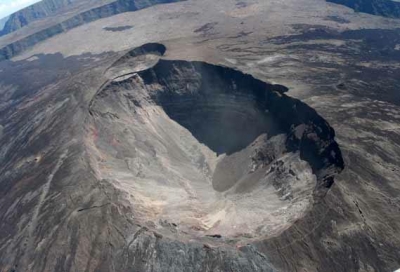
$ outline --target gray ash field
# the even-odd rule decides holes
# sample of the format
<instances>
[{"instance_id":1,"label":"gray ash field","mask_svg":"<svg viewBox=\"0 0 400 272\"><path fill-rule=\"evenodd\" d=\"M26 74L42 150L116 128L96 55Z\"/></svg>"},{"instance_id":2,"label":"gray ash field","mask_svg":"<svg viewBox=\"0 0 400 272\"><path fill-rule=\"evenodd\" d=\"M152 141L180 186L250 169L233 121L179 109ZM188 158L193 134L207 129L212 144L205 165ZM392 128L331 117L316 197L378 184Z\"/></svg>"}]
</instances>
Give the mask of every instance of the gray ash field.
<instances>
[{"instance_id":1,"label":"gray ash field","mask_svg":"<svg viewBox=\"0 0 400 272\"><path fill-rule=\"evenodd\" d=\"M0 250L0 272L39 271L169 271L394 271L400 267L400 36L399 3L390 1L259 0L117 1L77 0L73 1L45 0L8 17L0 38Z\"/></svg>"}]
</instances>

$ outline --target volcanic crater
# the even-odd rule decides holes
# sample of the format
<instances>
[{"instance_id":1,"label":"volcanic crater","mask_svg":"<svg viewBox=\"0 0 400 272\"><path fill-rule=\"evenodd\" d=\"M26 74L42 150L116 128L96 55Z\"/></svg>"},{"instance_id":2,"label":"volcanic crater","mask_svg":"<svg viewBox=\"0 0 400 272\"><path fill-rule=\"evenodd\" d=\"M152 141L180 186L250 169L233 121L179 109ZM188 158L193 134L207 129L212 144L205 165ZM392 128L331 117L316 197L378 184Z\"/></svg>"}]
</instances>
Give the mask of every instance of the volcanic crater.
<instances>
[{"instance_id":1,"label":"volcanic crater","mask_svg":"<svg viewBox=\"0 0 400 272\"><path fill-rule=\"evenodd\" d=\"M335 132L316 111L304 103L285 94L287 87L267 83L233 69L206 63L164 59L165 47L161 44L146 44L129 52L116 62L105 72L106 82L94 97L90 105L91 118L87 123L86 144L90 155L92 167L99 179L106 180L120 190L128 206L132 207L136 221L157 233L186 240L201 239L212 239L220 241L235 241L263 239L277 235L289 227L323 197L332 184L334 178L344 167L340 149L334 138Z\"/></svg>"}]
</instances>

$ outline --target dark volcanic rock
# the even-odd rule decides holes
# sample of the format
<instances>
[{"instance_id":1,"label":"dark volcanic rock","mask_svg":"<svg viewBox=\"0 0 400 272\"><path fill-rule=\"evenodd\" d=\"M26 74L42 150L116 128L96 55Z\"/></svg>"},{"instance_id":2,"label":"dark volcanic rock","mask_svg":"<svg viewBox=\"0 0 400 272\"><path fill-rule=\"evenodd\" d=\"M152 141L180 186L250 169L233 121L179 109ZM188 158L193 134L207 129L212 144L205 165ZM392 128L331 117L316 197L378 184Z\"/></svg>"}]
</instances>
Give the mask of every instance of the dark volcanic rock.
<instances>
[{"instance_id":1,"label":"dark volcanic rock","mask_svg":"<svg viewBox=\"0 0 400 272\"><path fill-rule=\"evenodd\" d=\"M387 17L396 18L400 18L400 3L390 0L326 0L330 2L343 5L353 9L354 11Z\"/></svg>"},{"instance_id":2,"label":"dark volcanic rock","mask_svg":"<svg viewBox=\"0 0 400 272\"><path fill-rule=\"evenodd\" d=\"M127 29L131 29L134 27L132 26L121 26L117 27L105 27L104 30L109 31L115 32L129 30Z\"/></svg>"}]
</instances>

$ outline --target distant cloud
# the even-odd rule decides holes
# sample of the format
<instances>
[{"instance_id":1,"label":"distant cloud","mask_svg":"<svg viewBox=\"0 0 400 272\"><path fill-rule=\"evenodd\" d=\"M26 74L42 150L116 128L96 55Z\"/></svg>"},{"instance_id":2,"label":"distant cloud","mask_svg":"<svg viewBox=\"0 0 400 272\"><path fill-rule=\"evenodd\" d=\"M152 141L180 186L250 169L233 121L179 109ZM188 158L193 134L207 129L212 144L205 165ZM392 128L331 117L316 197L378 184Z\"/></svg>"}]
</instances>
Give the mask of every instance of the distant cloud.
<instances>
[{"instance_id":1,"label":"distant cloud","mask_svg":"<svg viewBox=\"0 0 400 272\"><path fill-rule=\"evenodd\" d=\"M1 19L15 12L32 4L41 1L39 0L0 0L0 19Z\"/></svg>"}]
</instances>

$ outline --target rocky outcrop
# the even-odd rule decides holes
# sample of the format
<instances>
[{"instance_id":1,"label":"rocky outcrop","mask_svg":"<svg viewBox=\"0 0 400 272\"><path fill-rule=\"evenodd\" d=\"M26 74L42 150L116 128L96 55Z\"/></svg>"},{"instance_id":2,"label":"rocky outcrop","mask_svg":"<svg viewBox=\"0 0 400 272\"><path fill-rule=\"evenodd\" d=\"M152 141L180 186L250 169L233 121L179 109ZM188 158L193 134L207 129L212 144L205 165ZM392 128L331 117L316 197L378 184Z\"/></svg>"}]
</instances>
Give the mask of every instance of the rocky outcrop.
<instances>
[{"instance_id":1,"label":"rocky outcrop","mask_svg":"<svg viewBox=\"0 0 400 272\"><path fill-rule=\"evenodd\" d=\"M136 0L132 1L128 0L119 0L114 2L80 13L62 22L49 27L8 45L0 49L0 61L2 60L9 59L30 47L40 42L76 27L99 19L108 17L125 12L130 12L149 7L154 5L168 3L183 1L184 0L151 0L147 1L143 0ZM28 21L20 19L24 21L27 25ZM8 22L15 19L10 18Z\"/></svg>"}]
</instances>

